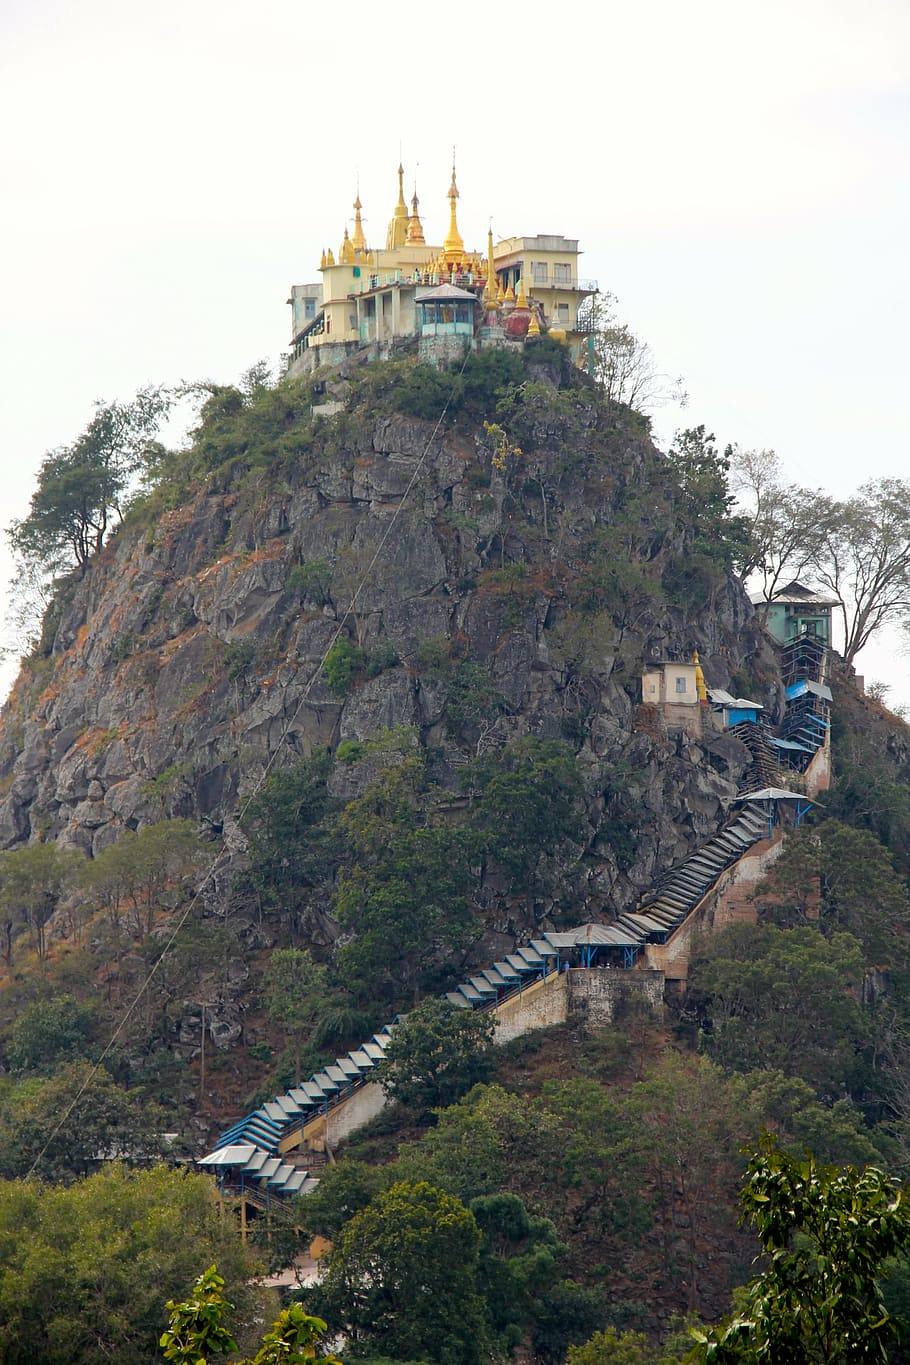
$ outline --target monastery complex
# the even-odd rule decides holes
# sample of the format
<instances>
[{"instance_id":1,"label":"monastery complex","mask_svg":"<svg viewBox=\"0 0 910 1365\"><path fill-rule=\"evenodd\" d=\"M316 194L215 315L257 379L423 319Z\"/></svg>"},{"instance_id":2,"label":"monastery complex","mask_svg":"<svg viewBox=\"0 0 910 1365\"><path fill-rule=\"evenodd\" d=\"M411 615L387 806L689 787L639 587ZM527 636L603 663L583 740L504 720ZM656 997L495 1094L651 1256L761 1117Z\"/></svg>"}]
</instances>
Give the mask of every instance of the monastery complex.
<instances>
[{"instance_id":1,"label":"monastery complex","mask_svg":"<svg viewBox=\"0 0 910 1365\"><path fill-rule=\"evenodd\" d=\"M578 307L587 296L597 292L597 282L578 278L579 241L558 235L511 236L494 243L491 230L484 252L466 248L457 222L458 189L454 163L448 195L448 229L441 245L428 244L420 214L416 188L408 207L404 190L404 168L398 166L398 196L382 246L368 243L364 230L359 192L354 201L353 231L346 227L338 251L324 250L319 265L321 283L291 286L292 346L288 374L304 374L363 350L379 359L415 345L422 359L442 364L472 349L487 346L518 346L545 333L568 346L577 360L583 358L586 326Z\"/></svg>"}]
</instances>

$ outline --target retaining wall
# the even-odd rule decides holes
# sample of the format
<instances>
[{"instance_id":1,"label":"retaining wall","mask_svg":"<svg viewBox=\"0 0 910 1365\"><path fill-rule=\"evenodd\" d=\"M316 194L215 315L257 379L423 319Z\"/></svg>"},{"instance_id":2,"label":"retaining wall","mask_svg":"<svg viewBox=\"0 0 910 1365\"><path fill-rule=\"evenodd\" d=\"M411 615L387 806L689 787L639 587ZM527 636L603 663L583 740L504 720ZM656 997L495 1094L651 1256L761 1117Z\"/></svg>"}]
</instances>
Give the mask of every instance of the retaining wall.
<instances>
[{"instance_id":1,"label":"retaining wall","mask_svg":"<svg viewBox=\"0 0 910 1365\"><path fill-rule=\"evenodd\" d=\"M494 1042L499 1046L533 1029L550 1027L567 1021L569 1009L568 973L555 973L532 983L498 1007L494 1012L495 1022Z\"/></svg>"},{"instance_id":2,"label":"retaining wall","mask_svg":"<svg viewBox=\"0 0 910 1365\"><path fill-rule=\"evenodd\" d=\"M589 969L572 969L566 974L569 984L569 1016L583 1025L586 1031L592 1033L614 1024L631 1004L642 1004L656 1015L662 1018L665 980L663 971L645 969L633 971L616 968L596 968Z\"/></svg>"}]
</instances>

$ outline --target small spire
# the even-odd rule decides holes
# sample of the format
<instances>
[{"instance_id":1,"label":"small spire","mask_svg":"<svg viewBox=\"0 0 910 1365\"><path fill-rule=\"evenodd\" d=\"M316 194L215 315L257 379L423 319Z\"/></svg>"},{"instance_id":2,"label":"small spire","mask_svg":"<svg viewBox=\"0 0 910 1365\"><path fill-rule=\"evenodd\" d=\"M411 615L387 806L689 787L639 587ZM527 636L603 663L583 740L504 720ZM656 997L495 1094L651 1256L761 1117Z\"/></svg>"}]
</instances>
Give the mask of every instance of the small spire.
<instances>
[{"instance_id":1,"label":"small spire","mask_svg":"<svg viewBox=\"0 0 910 1365\"><path fill-rule=\"evenodd\" d=\"M352 264L355 258L354 247L350 239L347 226L345 226L343 240L340 248L338 260L340 264Z\"/></svg>"},{"instance_id":2,"label":"small spire","mask_svg":"<svg viewBox=\"0 0 910 1365\"><path fill-rule=\"evenodd\" d=\"M335 260L334 255L330 247L327 252L326 259L326 264L329 268L336 264Z\"/></svg>"},{"instance_id":3,"label":"small spire","mask_svg":"<svg viewBox=\"0 0 910 1365\"><path fill-rule=\"evenodd\" d=\"M411 203L411 214L409 218L406 238L407 244L414 244L425 245L425 238L419 215L419 203L415 184L414 192Z\"/></svg>"},{"instance_id":4,"label":"small spire","mask_svg":"<svg viewBox=\"0 0 910 1365\"><path fill-rule=\"evenodd\" d=\"M386 249L391 250L402 246L406 242L409 215L403 189L404 169L400 161L398 169L398 199L387 232Z\"/></svg>"},{"instance_id":5,"label":"small spire","mask_svg":"<svg viewBox=\"0 0 910 1365\"><path fill-rule=\"evenodd\" d=\"M531 314L527 334L528 337L535 337L540 336L541 330L536 309L532 304L530 310Z\"/></svg>"},{"instance_id":6,"label":"small spire","mask_svg":"<svg viewBox=\"0 0 910 1365\"><path fill-rule=\"evenodd\" d=\"M486 282L483 299L484 306L489 309L495 309L499 307L499 301L497 297L497 281L493 257L493 240L492 227L490 226L488 233Z\"/></svg>"},{"instance_id":7,"label":"small spire","mask_svg":"<svg viewBox=\"0 0 910 1365\"><path fill-rule=\"evenodd\" d=\"M359 187L353 206L355 211L354 228L351 240L355 252L365 252L367 248L366 240L363 228L361 214L362 206L359 194Z\"/></svg>"},{"instance_id":8,"label":"small spire","mask_svg":"<svg viewBox=\"0 0 910 1365\"><path fill-rule=\"evenodd\" d=\"M525 290L524 275L522 274L519 279L519 284L518 293L516 299L516 306L519 308L527 308L528 304Z\"/></svg>"},{"instance_id":9,"label":"small spire","mask_svg":"<svg viewBox=\"0 0 910 1365\"><path fill-rule=\"evenodd\" d=\"M707 702L708 698L705 677L700 662L698 651L694 650L692 656L692 662L695 666L695 678L696 690L699 702Z\"/></svg>"},{"instance_id":10,"label":"small spire","mask_svg":"<svg viewBox=\"0 0 910 1365\"><path fill-rule=\"evenodd\" d=\"M320 262L320 270L325 269L327 263L326 252L324 248L322 250Z\"/></svg>"},{"instance_id":11,"label":"small spire","mask_svg":"<svg viewBox=\"0 0 910 1365\"><path fill-rule=\"evenodd\" d=\"M450 218L449 229L443 245L443 255L447 264L457 264L463 260L465 253L464 243L458 228L456 206L459 195L456 178L456 172L453 147L453 154L452 177L448 195L450 203Z\"/></svg>"}]
</instances>

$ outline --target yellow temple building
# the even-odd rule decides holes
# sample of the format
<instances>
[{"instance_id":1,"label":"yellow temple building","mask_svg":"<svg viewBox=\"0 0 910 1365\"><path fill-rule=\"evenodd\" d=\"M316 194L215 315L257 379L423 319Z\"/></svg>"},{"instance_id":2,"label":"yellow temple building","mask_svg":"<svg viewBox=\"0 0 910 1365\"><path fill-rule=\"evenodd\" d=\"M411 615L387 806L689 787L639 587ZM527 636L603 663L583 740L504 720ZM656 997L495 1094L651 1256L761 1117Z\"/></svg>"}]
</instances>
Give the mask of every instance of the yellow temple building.
<instances>
[{"instance_id":1,"label":"yellow temple building","mask_svg":"<svg viewBox=\"0 0 910 1365\"><path fill-rule=\"evenodd\" d=\"M345 225L339 249L324 248L319 266L322 282L291 287L292 346L287 373L295 375L336 363L361 350L378 358L416 347L422 359L442 364L471 347L524 345L525 341L547 332L580 355L579 304L598 289L596 282L578 278L579 241L558 235L512 236L495 243L490 231L484 252L466 248L458 223L459 192L454 162L448 192L448 229L440 246L427 243L416 188L408 205L404 188L404 167L398 165L398 196L382 245L370 245L365 234L359 190L354 201L352 226Z\"/></svg>"}]
</instances>

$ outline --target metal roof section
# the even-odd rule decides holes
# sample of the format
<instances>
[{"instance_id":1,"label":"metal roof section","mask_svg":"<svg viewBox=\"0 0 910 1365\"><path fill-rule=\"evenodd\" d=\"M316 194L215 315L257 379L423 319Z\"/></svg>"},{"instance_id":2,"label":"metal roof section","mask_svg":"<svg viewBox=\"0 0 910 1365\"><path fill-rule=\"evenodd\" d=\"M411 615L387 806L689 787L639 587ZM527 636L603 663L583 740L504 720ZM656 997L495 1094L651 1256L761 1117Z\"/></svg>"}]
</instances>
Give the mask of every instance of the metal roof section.
<instances>
[{"instance_id":1,"label":"metal roof section","mask_svg":"<svg viewBox=\"0 0 910 1365\"><path fill-rule=\"evenodd\" d=\"M225 1166L242 1166L255 1156L257 1149L253 1144L238 1144L220 1148L200 1159L198 1164L212 1167ZM264 1160L266 1155L263 1151L262 1155Z\"/></svg>"},{"instance_id":2,"label":"metal roof section","mask_svg":"<svg viewBox=\"0 0 910 1365\"><path fill-rule=\"evenodd\" d=\"M754 606L778 603L786 605L817 606L833 607L839 605L836 598L826 596L823 590L814 589L796 580L792 580L770 599L762 592L750 593L750 600Z\"/></svg>"}]
</instances>

